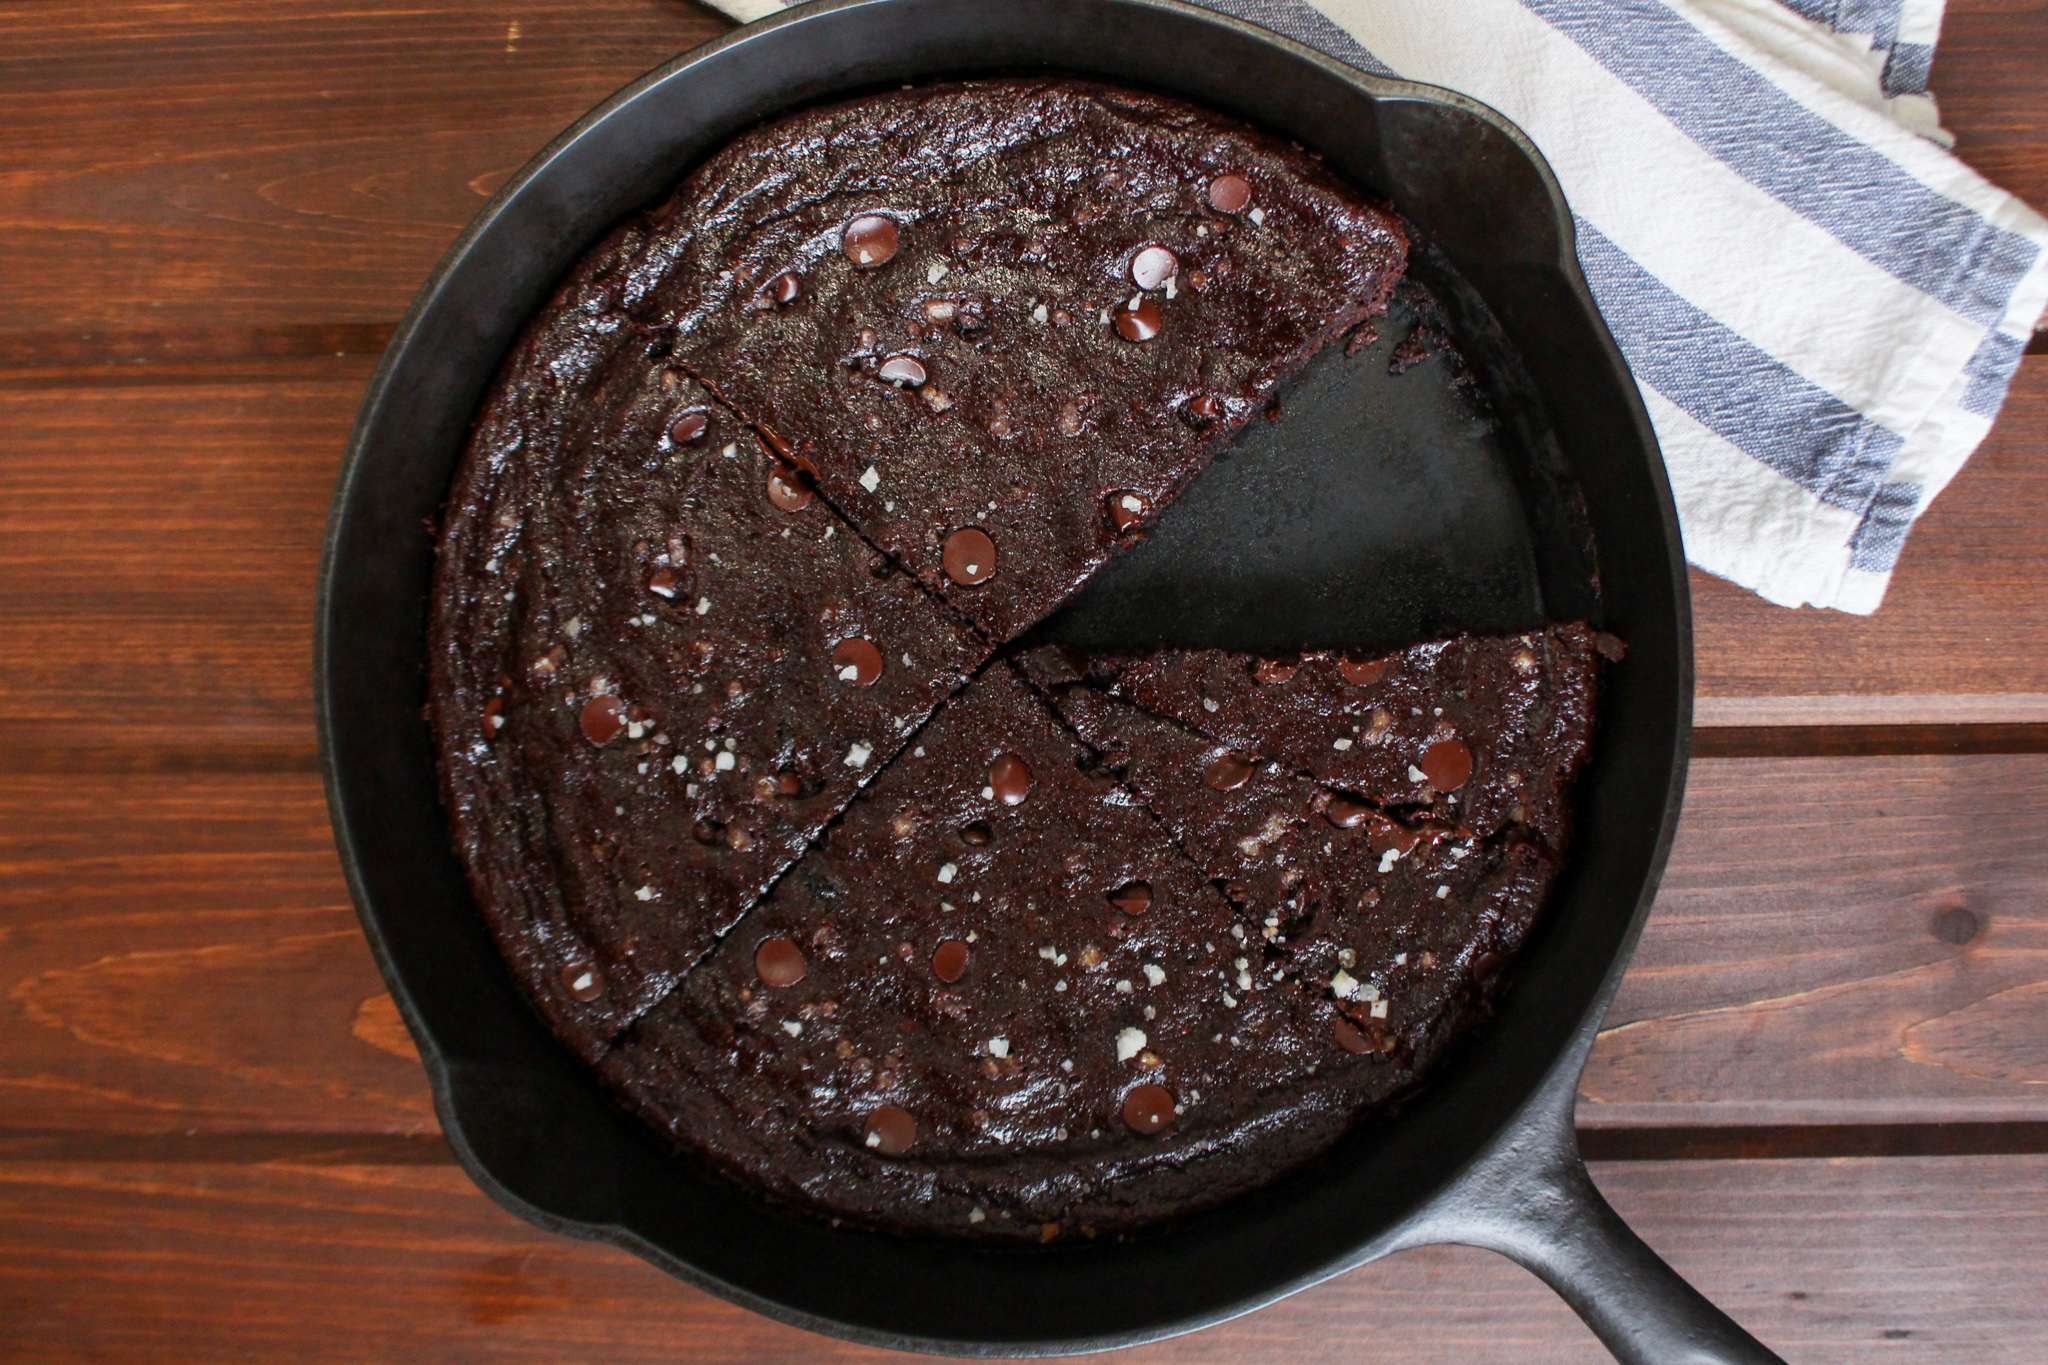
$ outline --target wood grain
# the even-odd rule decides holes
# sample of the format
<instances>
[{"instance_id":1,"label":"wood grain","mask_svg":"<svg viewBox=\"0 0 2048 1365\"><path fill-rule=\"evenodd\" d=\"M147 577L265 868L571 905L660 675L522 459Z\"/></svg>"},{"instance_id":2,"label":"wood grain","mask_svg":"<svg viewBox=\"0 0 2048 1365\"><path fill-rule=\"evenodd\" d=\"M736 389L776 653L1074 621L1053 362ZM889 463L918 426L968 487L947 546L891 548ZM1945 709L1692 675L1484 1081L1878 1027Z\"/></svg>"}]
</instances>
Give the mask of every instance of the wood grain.
<instances>
[{"instance_id":1,"label":"wood grain","mask_svg":"<svg viewBox=\"0 0 2048 1365\"><path fill-rule=\"evenodd\" d=\"M493 1207L454 1168L237 1166L0 1162L0 1319L8 1323L7 1359L20 1362L189 1360L666 1362L909 1361L802 1333L682 1286L618 1250L543 1235ZM2048 1317L2048 1276L2037 1250L2048 1238L2048 1157L1823 1162L1692 1162L1608 1165L1595 1170L1599 1183L1654 1247L1764 1340L1801 1365L1889 1358L1996 1365L2035 1360ZM1341 1358L1469 1365L1604 1361L1591 1337L1534 1278L1499 1258L1463 1248L1427 1248L1378 1262L1235 1322L1189 1337L1119 1354L1120 1362L1309 1362Z\"/></svg>"},{"instance_id":2,"label":"wood grain","mask_svg":"<svg viewBox=\"0 0 2048 1365\"><path fill-rule=\"evenodd\" d=\"M1706 761L1697 765L1667 883L1585 1078L1582 1128L1663 1132L1641 1155L1697 1148L1698 1129L1814 1123L1841 1129L1799 1150L1873 1151L1873 1127L1914 1123L2048 1123L2048 924L2037 891L2048 879L2048 755ZM332 849L317 778L296 774L20 774L0 791L0 1139L49 1134L307 1134L320 1145L354 1134L433 1133L428 1090L355 925ZM1934 1150L2028 1150L2026 1134L1966 1132Z\"/></svg>"},{"instance_id":3,"label":"wood grain","mask_svg":"<svg viewBox=\"0 0 2048 1365\"><path fill-rule=\"evenodd\" d=\"M234 353L277 344L295 329L394 323L441 252L497 186L575 117L648 68L725 30L728 22L681 0L586 0L578 5L513 8L480 0L371 0L343 8L307 0L212 0L186 5L109 7L86 0L31 0L0 5L0 127L7 128L8 173L0 178L0 360L35 350L75 359L97 344L107 359L154 351Z\"/></svg>"},{"instance_id":4,"label":"wood grain","mask_svg":"<svg viewBox=\"0 0 2048 1365\"><path fill-rule=\"evenodd\" d=\"M1952 0L1947 6L1930 81L1946 127L1957 135L1956 154L1995 183L2039 209L2048 209L2048 85L2040 77L2048 65L2048 9L2040 0Z\"/></svg>"}]
</instances>

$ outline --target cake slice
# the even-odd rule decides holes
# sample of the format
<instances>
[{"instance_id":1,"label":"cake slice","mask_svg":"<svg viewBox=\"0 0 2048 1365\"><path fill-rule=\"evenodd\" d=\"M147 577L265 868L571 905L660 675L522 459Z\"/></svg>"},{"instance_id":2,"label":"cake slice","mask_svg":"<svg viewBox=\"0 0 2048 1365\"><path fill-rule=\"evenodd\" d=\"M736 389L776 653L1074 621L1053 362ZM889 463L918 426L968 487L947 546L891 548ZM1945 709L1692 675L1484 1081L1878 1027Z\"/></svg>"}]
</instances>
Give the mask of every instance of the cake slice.
<instances>
[{"instance_id":1,"label":"cake slice","mask_svg":"<svg viewBox=\"0 0 2048 1365\"><path fill-rule=\"evenodd\" d=\"M445 798L482 905L524 986L563 1036L588 1057L672 985L751 906L989 652L979 636L848 529L706 391L630 337L596 337L616 349L583 392L564 394L543 376L504 388L484 420L481 441L554 451L549 461L473 463L451 506L433 626L434 718L442 745Z\"/></svg>"},{"instance_id":2,"label":"cake slice","mask_svg":"<svg viewBox=\"0 0 2048 1365\"><path fill-rule=\"evenodd\" d=\"M631 315L671 337L675 355L813 472L824 495L872 540L1001 641L1044 616L1167 506L1231 431L1266 408L1277 385L1316 352L1383 308L1406 262L1401 225L1291 144L1170 98L1068 81L994 80L890 92L813 110L741 137L692 175L651 223L651 245L620 275Z\"/></svg>"},{"instance_id":3,"label":"cake slice","mask_svg":"<svg viewBox=\"0 0 2048 1365\"><path fill-rule=\"evenodd\" d=\"M1424 816L1406 825L1354 797L1331 791L1268 760L1255 759L1083 684L1053 682L1050 697L1078 734L1173 834L1178 843L1254 922L1266 970L1323 1006L1332 1035L1347 1049L1396 1056L1406 1069L1419 1070L1485 999L1503 964L1519 948L1547 896L1558 862L1520 826L1483 840ZM1042 653L1025 658L1026 667L1057 676L1057 658Z\"/></svg>"},{"instance_id":4,"label":"cake slice","mask_svg":"<svg viewBox=\"0 0 2048 1365\"><path fill-rule=\"evenodd\" d=\"M1457 637L1368 658L1319 651L1280 660L1221 650L1168 650L1121 656L1042 655L1034 666L1042 676L1076 678L1249 756L1262 757L1387 811L1422 814L1485 839L1516 825L1554 851L1566 846L1571 826L1571 783L1589 752L1601 645L1616 652L1620 644L1579 622L1503 638Z\"/></svg>"}]
</instances>

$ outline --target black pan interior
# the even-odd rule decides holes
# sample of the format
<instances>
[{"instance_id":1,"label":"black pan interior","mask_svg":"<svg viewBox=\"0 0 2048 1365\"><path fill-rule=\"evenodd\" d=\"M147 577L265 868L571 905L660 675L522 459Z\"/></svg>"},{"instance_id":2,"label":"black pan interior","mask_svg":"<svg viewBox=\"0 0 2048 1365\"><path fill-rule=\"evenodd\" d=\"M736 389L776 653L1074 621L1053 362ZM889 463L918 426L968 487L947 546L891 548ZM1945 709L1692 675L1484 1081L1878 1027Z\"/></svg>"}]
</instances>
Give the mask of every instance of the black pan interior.
<instances>
[{"instance_id":1,"label":"black pan interior","mask_svg":"<svg viewBox=\"0 0 2048 1365\"><path fill-rule=\"evenodd\" d=\"M368 935L426 1058L449 1141L487 1192L540 1226L617 1242L695 1283L784 1320L877 1343L979 1355L1124 1345L1221 1320L1386 1251L1481 1147L1533 1120L1530 1100L1561 1067L1574 1073L1654 887L1675 816L1690 695L1689 625L1675 522L1647 419L1568 254L1569 219L1553 184L1519 135L1461 99L1361 76L1252 28L1166 0L848 0L815 7L679 60L614 98L535 159L458 242L407 318L368 394L341 478L323 569L316 665L323 748L338 839ZM1505 627L1594 612L1632 648L1611 678L1596 753L1583 788L1581 844L1546 923L1514 967L1498 1020L1469 1039L1400 1115L1367 1125L1311 1171L1159 1236L1014 1254L940 1247L787 1219L666 1150L548 1036L513 990L449 849L422 718L428 534L483 392L521 325L561 275L617 218L660 197L686 169L746 126L812 100L891 83L997 71L1059 71L1167 90L1262 123L1322 152L1337 170L1393 199L1439 253L1423 266L1488 397L1479 403L1449 387L1441 361L1391 378L1382 352L1323 359L1283 394L1283 420L1260 424L1188 494L1156 537L1096 583L1055 628L1106 643L1388 644L1450 627Z\"/></svg>"}]
</instances>

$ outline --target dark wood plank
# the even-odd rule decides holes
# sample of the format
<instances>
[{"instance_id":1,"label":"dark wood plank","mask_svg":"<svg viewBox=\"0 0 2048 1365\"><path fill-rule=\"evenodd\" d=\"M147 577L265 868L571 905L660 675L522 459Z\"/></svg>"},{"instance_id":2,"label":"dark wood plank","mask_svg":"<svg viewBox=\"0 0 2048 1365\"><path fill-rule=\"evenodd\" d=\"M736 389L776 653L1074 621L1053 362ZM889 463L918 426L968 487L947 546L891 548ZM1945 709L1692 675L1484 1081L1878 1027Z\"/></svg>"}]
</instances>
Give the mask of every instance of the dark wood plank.
<instances>
[{"instance_id":1,"label":"dark wood plank","mask_svg":"<svg viewBox=\"0 0 2048 1365\"><path fill-rule=\"evenodd\" d=\"M1698 763L1667 883L1584 1082L1583 1128L1646 1134L1618 1150L1635 1155L1754 1147L1765 1135L1732 1132L1807 1123L1835 1130L1783 1144L1796 1151L1928 1150L1930 1138L1880 1131L1908 1123L2048 1124L2048 925L2037 891L2048 879L2048 755L1708 761ZM434 1132L425 1080L355 925L333 852L317 778L305 774L30 773L0 788L0 1062L0 1147L57 1133L234 1135L296 1133L326 1145L345 1135ZM2009 1130L1954 1130L1935 1150L2026 1151L2035 1137Z\"/></svg>"},{"instance_id":2,"label":"dark wood plank","mask_svg":"<svg viewBox=\"0 0 2048 1365\"><path fill-rule=\"evenodd\" d=\"M318 779L307 775L70 775L16 777L0 794L0 938L7 946L0 1024L0 1127L30 1134L49 1129L107 1133L436 1133L425 1076L362 938L338 870Z\"/></svg>"},{"instance_id":3,"label":"dark wood plank","mask_svg":"<svg viewBox=\"0 0 2048 1365\"><path fill-rule=\"evenodd\" d=\"M1947 6L1930 83L1940 106L1943 122L1957 137L1956 153L1989 179L2038 208L2048 208L2048 84L2040 76L2048 67L2048 10L2039 0L1952 0Z\"/></svg>"},{"instance_id":4,"label":"dark wood plank","mask_svg":"<svg viewBox=\"0 0 2048 1365\"><path fill-rule=\"evenodd\" d=\"M453 1168L229 1166L0 1162L0 1319L8 1322L10 1360L178 1360L671 1362L873 1361L886 1354L805 1334L684 1287L620 1251L544 1235L496 1209ZM1992 1365L2034 1360L2048 1319L2048 1157L1825 1162L1681 1162L1600 1166L1595 1178L1653 1246L1764 1340L1803 1365L1890 1358ZM1320 1362L1342 1357L1465 1365L1604 1361L1589 1333L1530 1276L1502 1259L1465 1248L1428 1248L1391 1257L1217 1329L1120 1354L1126 1362Z\"/></svg>"},{"instance_id":5,"label":"dark wood plank","mask_svg":"<svg viewBox=\"0 0 2048 1365\"><path fill-rule=\"evenodd\" d=\"M682 0L606 0L514 10L482 0L379 0L343 7L306 0L215 0L172 6L104 6L88 0L20 0L0 6L0 125L8 128L8 172L0 187L0 361L326 350L336 325L362 327L340 349L359 346L396 320L441 252L500 183L574 118L646 69L723 31L729 22Z\"/></svg>"},{"instance_id":6,"label":"dark wood plank","mask_svg":"<svg viewBox=\"0 0 2048 1365\"><path fill-rule=\"evenodd\" d=\"M2014 645L2048 632L2048 596L2039 586L2048 561L2048 426L2048 357L2025 358L2005 408L1988 439L1954 482L1939 496L1911 534L1882 608L1869 618L1811 609L1785 610L1699 571L1692 572L1701 695L1724 698L1826 695L2048 694L2048 652Z\"/></svg>"}]
</instances>

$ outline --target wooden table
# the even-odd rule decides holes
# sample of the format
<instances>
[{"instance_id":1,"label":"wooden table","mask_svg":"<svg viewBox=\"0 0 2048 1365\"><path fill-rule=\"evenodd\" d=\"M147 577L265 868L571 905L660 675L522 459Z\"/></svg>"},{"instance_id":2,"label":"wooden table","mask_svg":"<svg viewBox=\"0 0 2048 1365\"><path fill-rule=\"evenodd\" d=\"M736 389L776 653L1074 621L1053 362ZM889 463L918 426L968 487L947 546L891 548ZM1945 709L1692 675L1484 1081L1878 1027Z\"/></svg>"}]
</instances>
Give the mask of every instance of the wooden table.
<instances>
[{"instance_id":1,"label":"wooden table","mask_svg":"<svg viewBox=\"0 0 2048 1365\"><path fill-rule=\"evenodd\" d=\"M150 6L95 0L0 2L0 959L0 1360L869 1360L881 1354L804 1335L687 1289L622 1253L547 1236L499 1211L469 1184L438 1137L423 1074L360 937L328 832L310 726L309 632L317 550L340 447L377 354L430 265L489 193L562 125L643 69L720 31L724 21L678 0L599 0L531 7L478 0L205 0ZM1993 437L1912 536L1886 607L1872 619L1779 609L1697 575L1702 736L1666 889L1585 1078L1581 1130L1600 1187L1676 1267L1792 1360L2042 1360L2048 1347L2048 588L2048 356L2029 356ZM1131 1353L1132 1361L1580 1362L1602 1358L1588 1333L1531 1276L1482 1252L1438 1247L1396 1256L1226 1327ZM1964 158L2037 205L2048 205L2048 5L2041 0L1954 0L1933 81Z\"/></svg>"}]
</instances>

